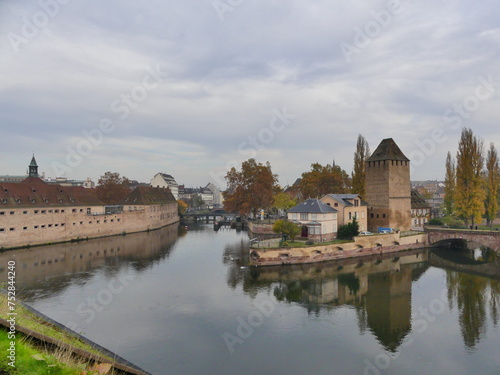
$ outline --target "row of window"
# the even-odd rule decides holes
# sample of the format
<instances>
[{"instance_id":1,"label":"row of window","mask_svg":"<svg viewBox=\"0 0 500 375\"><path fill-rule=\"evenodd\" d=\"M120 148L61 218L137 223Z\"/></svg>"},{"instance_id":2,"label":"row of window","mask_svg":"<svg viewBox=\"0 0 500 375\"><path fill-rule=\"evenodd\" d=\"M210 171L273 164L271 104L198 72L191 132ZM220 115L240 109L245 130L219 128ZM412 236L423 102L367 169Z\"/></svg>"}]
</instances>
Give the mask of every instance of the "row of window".
<instances>
[{"instance_id":1,"label":"row of window","mask_svg":"<svg viewBox=\"0 0 500 375\"><path fill-rule=\"evenodd\" d=\"M37 209L32 211L35 214L39 214L39 213L43 214L50 213L64 213L67 211L64 209L45 209L41 210ZM16 211L0 211L0 216L9 214L10 215L14 215ZM80 212L80 213L84 212L84 209L78 209L74 208L73 210L72 208L72 213L75 213ZM24 210L26 211L22 211L22 215L23 213L24 215L28 214L28 210ZM87 213L90 213L91 208L86 208Z\"/></svg>"},{"instance_id":2,"label":"row of window","mask_svg":"<svg viewBox=\"0 0 500 375\"><path fill-rule=\"evenodd\" d=\"M42 229L56 227L63 227L67 224L63 223L57 223L53 224L34 225L32 229ZM14 226L9 228L0 228L0 233L5 232L12 232L16 230ZM89 221L88 224L94 224L92 223L100 224L102 220L96 220L95 222L93 221ZM28 226L25 226L21 229L25 230L28 230ZM74 221L71 225L75 226L78 224ZM79 225L83 225L84 223L85 222L81 221L80 220ZM114 219L110 219L109 222L113 222L116 220ZM106 218L103 222L103 223L107 223L108 221ZM116 222L120 222L120 221L119 217L116 221Z\"/></svg>"}]
</instances>

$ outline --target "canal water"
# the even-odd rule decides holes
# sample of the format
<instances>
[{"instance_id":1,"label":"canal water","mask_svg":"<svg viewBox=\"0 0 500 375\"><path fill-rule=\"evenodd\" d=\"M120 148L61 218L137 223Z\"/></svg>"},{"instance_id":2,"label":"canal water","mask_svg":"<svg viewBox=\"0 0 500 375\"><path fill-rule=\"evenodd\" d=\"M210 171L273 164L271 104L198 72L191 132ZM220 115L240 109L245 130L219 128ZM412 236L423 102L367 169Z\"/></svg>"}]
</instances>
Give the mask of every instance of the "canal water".
<instances>
[{"instance_id":1,"label":"canal water","mask_svg":"<svg viewBox=\"0 0 500 375\"><path fill-rule=\"evenodd\" d=\"M6 265L9 260L16 260L18 294L30 305L153 374L207 375L306 374L324 375L341 374L465 374L500 375L500 265L496 256L483 250L457 251L435 249L393 254L386 257L298 266L250 268L246 267L249 239L246 233L228 229L214 232L212 225L200 225L187 228L172 226L153 232L5 252L0 254L0 281L6 279Z\"/></svg>"}]
</instances>

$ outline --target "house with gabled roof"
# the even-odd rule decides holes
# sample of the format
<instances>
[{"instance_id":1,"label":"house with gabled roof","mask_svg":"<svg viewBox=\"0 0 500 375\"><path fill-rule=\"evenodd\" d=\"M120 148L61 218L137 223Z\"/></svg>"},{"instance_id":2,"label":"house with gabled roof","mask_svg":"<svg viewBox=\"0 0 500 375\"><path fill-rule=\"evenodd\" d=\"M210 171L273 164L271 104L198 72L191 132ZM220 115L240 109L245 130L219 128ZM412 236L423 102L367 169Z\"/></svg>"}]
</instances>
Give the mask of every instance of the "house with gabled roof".
<instances>
[{"instance_id":1,"label":"house with gabled roof","mask_svg":"<svg viewBox=\"0 0 500 375\"><path fill-rule=\"evenodd\" d=\"M151 179L150 184L152 187L161 188L169 188L176 200L180 199L179 198L179 186L175 179L172 175L161 172L159 172Z\"/></svg>"},{"instance_id":2,"label":"house with gabled roof","mask_svg":"<svg viewBox=\"0 0 500 375\"><path fill-rule=\"evenodd\" d=\"M329 194L321 198L322 202L338 210L337 218L339 226L348 224L350 222L354 219L356 219L359 225L359 230L363 231L367 230L368 210L368 203L364 201L359 194Z\"/></svg>"},{"instance_id":3,"label":"house with gabled roof","mask_svg":"<svg viewBox=\"0 0 500 375\"><path fill-rule=\"evenodd\" d=\"M334 239L336 236L338 227L337 222L337 218L338 210L330 206L318 199L307 199L307 200L293 207L287 211L288 220L298 224L301 228L301 237L311 239L317 241L328 241Z\"/></svg>"}]
</instances>

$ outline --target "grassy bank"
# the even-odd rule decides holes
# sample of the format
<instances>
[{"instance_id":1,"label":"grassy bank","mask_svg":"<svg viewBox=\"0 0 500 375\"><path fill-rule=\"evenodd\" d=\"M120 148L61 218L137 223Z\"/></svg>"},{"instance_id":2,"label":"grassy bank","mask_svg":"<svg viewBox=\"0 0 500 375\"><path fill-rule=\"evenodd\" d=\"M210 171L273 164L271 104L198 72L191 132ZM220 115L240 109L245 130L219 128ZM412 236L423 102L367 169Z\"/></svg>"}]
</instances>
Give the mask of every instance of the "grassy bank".
<instances>
[{"instance_id":1,"label":"grassy bank","mask_svg":"<svg viewBox=\"0 0 500 375\"><path fill-rule=\"evenodd\" d=\"M49 345L42 344L37 340L16 331L14 340L9 335L8 328L1 326L0 333L0 375L9 374L58 374L62 375L103 374L108 374L109 366L99 371L94 362L76 357L69 351ZM61 342L97 355L103 355L80 339L65 332L61 329L33 314L17 302L15 308L16 327L23 327ZM0 317L9 320L7 298L4 294L0 294ZM13 362L8 356L12 341L15 342L15 367L8 364Z\"/></svg>"}]
</instances>

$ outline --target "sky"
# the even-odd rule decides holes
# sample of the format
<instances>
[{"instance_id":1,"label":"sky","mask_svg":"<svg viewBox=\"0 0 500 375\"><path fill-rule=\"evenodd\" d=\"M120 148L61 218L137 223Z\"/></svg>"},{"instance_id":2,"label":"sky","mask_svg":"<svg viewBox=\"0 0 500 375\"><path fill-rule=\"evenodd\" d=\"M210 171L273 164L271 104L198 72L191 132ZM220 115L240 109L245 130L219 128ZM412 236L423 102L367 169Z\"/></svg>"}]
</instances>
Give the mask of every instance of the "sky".
<instances>
[{"instance_id":1,"label":"sky","mask_svg":"<svg viewBox=\"0 0 500 375\"><path fill-rule=\"evenodd\" d=\"M107 170L146 183L158 172L172 174L180 185L205 186L210 181L224 188L224 174L251 157L262 163L269 161L282 186L292 183L314 163L337 164L350 174L358 135L364 136L373 152L383 138L393 138L411 162L411 180L444 180L446 152L455 155L462 128L469 126L487 147L491 142L500 147L500 8L497 1L435 0L403 0L351 2L332 0L184 0L118 1L74 0L0 1L0 121L1 131L0 174L24 175L34 152L40 170L48 177L64 176L71 179L100 178Z\"/></svg>"}]
</instances>

